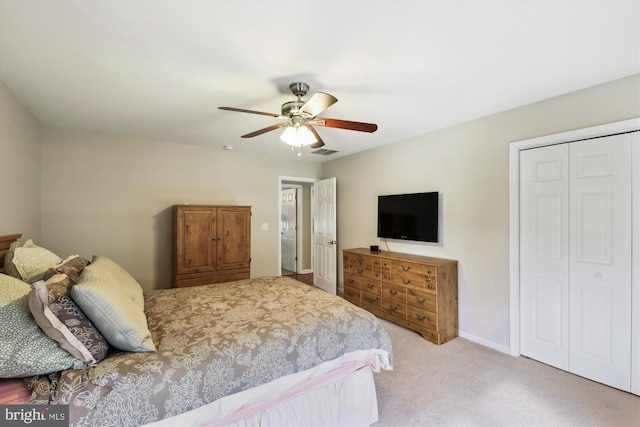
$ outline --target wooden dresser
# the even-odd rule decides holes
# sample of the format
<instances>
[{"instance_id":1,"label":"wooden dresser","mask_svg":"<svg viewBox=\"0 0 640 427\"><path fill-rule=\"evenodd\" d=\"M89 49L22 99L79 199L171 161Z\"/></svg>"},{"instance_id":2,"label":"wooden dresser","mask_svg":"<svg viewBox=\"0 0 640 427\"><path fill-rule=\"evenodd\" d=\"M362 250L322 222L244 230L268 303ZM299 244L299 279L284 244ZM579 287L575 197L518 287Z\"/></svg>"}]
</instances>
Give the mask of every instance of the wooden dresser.
<instances>
[{"instance_id":1,"label":"wooden dresser","mask_svg":"<svg viewBox=\"0 0 640 427\"><path fill-rule=\"evenodd\" d=\"M442 344L458 336L458 302L457 279L457 261L423 256L383 251L374 253L365 248L343 250L344 284L344 298L378 316L416 331L426 339L436 344Z\"/></svg>"},{"instance_id":2,"label":"wooden dresser","mask_svg":"<svg viewBox=\"0 0 640 427\"><path fill-rule=\"evenodd\" d=\"M250 278L251 248L250 238L251 224L251 208L247 206L215 206L193 205L174 205L173 210L174 221L173 232L173 287L196 286Z\"/></svg>"}]
</instances>

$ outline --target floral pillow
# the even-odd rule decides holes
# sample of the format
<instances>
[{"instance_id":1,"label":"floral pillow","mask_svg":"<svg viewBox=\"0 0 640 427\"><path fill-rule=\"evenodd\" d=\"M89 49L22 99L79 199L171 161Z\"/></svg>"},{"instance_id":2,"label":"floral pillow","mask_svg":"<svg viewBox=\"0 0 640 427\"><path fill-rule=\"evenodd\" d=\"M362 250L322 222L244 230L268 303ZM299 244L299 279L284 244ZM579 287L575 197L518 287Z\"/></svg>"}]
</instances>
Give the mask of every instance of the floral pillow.
<instances>
[{"instance_id":1,"label":"floral pillow","mask_svg":"<svg viewBox=\"0 0 640 427\"><path fill-rule=\"evenodd\" d=\"M66 259L61 262L57 265L50 269L54 275L58 273L67 275L74 283L77 283L80 275L83 270L90 262L90 261L77 255L71 255Z\"/></svg>"},{"instance_id":2,"label":"floral pillow","mask_svg":"<svg viewBox=\"0 0 640 427\"><path fill-rule=\"evenodd\" d=\"M35 245L30 238L20 248L15 241L10 247L5 257L5 269L7 274L28 283L32 283L41 280L45 280L51 276L50 268L56 265L62 261L60 257L47 249Z\"/></svg>"},{"instance_id":3,"label":"floral pillow","mask_svg":"<svg viewBox=\"0 0 640 427\"><path fill-rule=\"evenodd\" d=\"M105 339L95 326L84 314L70 297L70 291L74 283L68 275L57 273L45 282L40 280L32 285L32 290L29 300L29 305L31 312L40 328L51 338L57 341L61 347L77 358L89 364L93 365L105 358L109 347Z\"/></svg>"}]
</instances>

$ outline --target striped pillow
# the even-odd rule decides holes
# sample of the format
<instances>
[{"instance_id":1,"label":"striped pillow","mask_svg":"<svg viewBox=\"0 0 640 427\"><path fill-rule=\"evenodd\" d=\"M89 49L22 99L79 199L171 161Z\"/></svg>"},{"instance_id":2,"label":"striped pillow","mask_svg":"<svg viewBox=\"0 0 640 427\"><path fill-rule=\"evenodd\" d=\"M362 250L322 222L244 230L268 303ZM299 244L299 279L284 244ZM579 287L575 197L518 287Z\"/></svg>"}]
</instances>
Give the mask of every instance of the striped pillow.
<instances>
[{"instance_id":1,"label":"striped pillow","mask_svg":"<svg viewBox=\"0 0 640 427\"><path fill-rule=\"evenodd\" d=\"M141 352L156 351L147 323L144 307L144 298L142 288L134 278L125 270L113 261L105 257L95 256L92 261L83 271L77 283L71 290L71 297L93 323L112 346L125 351Z\"/></svg>"}]
</instances>

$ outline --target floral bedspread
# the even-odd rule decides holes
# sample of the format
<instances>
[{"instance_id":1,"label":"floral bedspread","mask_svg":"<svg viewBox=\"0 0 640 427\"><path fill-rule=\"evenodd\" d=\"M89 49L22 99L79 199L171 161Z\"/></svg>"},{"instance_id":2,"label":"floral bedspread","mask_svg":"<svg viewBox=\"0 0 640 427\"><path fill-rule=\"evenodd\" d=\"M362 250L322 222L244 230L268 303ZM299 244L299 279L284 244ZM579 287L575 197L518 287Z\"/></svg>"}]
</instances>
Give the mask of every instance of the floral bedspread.
<instances>
[{"instance_id":1,"label":"floral bedspread","mask_svg":"<svg viewBox=\"0 0 640 427\"><path fill-rule=\"evenodd\" d=\"M114 353L89 370L68 370L58 374L31 379L32 403L69 404L71 426L137 426L183 413L225 396L269 382L285 375L308 369L352 351L376 348L387 350L391 359L391 345L389 337L374 316L340 298L287 277L268 277L213 285L151 291L144 296L149 328L158 351L154 353Z\"/></svg>"}]
</instances>

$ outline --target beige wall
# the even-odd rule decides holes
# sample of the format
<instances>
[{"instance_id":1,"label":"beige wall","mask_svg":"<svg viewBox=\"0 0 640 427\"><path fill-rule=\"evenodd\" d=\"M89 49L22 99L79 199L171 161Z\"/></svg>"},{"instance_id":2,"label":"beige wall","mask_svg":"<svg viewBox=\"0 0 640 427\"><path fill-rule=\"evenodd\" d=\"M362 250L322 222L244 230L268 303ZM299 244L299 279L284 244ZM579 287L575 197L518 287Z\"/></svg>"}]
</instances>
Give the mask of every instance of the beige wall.
<instances>
[{"instance_id":1,"label":"beige wall","mask_svg":"<svg viewBox=\"0 0 640 427\"><path fill-rule=\"evenodd\" d=\"M279 175L320 178L321 164L300 162L297 158L287 161L270 160L240 152L102 134L43 126L42 134L42 243L63 257L76 252L87 258L95 254L111 257L133 275L145 289L170 287L172 218L170 208L174 203L252 205L252 276L279 275L278 255L279 235L278 225ZM261 231L261 223L269 223L269 230Z\"/></svg>"},{"instance_id":2,"label":"beige wall","mask_svg":"<svg viewBox=\"0 0 640 427\"><path fill-rule=\"evenodd\" d=\"M622 120L640 116L640 74L456 126L447 129L326 163L322 175L338 177L338 217L339 249L379 244L385 250L385 244L376 237L376 223L377 195L384 194L436 191L441 192L442 212L440 244L414 243L388 241L390 250L459 260L459 324L461 335L506 351L509 345L509 284L508 205L508 144L514 141ZM342 256L338 264L342 269Z\"/></svg>"},{"instance_id":3,"label":"beige wall","mask_svg":"<svg viewBox=\"0 0 640 427\"><path fill-rule=\"evenodd\" d=\"M36 244L40 237L40 127L38 122L24 106L15 97L4 84L0 81L0 234L23 233L24 238L33 238Z\"/></svg>"},{"instance_id":4,"label":"beige wall","mask_svg":"<svg viewBox=\"0 0 640 427\"><path fill-rule=\"evenodd\" d=\"M503 350L509 346L508 219L508 142L632 118L640 116L640 75L633 76L467 123L320 165L310 163L269 161L246 154L178 144L41 126L4 86L0 83L0 234L21 232L63 256L76 252L88 258L95 254L109 256L122 264L147 289L169 287L171 267L171 223L170 206L177 203L244 204L253 206L252 233L252 276L278 275L278 200L279 175L316 178L336 176L338 180L338 217L339 249L383 243L376 238L376 198L378 194L436 190L442 193L442 243L430 244L389 242L390 250L459 259L460 334ZM260 231L261 222L270 224L269 231Z\"/></svg>"}]
</instances>

